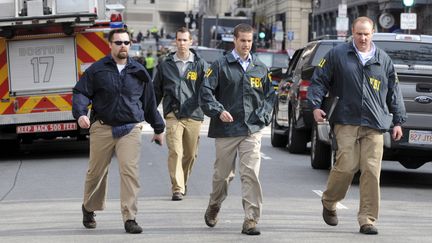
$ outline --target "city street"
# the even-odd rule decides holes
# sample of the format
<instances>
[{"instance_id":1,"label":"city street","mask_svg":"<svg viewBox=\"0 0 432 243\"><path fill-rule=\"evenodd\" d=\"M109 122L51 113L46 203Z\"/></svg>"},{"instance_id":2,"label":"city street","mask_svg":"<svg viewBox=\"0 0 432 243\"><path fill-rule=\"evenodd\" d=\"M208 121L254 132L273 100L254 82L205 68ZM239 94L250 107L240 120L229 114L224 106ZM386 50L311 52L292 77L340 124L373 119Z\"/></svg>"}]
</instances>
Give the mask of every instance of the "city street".
<instances>
[{"instance_id":1,"label":"city street","mask_svg":"<svg viewBox=\"0 0 432 243\"><path fill-rule=\"evenodd\" d=\"M214 157L214 140L207 138L205 125L202 130L198 160L195 165L188 187L188 193L183 201L171 201L170 185L166 162L167 152L166 144L162 147L150 142L152 132L147 125L143 132L142 154L140 163L141 183L137 221L144 229L143 234L131 235L124 232L119 203L119 174L115 158L110 168L108 194L106 210L96 212L97 228L92 230L85 229L82 225L81 203L88 157L87 142L47 141L24 146L18 155L3 149L0 156L0 242L215 242L400 242L430 242L432 235L432 162L416 170L407 170L397 162L384 161L381 180L382 185L380 218L378 222L379 236L360 235L356 217L358 206L358 182L356 178L346 198L338 207L339 225L335 227L328 226L322 221L320 195L325 188L328 170L312 170L308 154L294 155L283 149L273 148L270 144L270 128L265 128L262 146L261 180L264 194L264 204L262 217L258 225L262 232L261 236L247 236L240 233L243 220L239 175L235 178L219 214L219 221L215 228L207 228L203 218L210 192Z\"/></svg>"}]
</instances>

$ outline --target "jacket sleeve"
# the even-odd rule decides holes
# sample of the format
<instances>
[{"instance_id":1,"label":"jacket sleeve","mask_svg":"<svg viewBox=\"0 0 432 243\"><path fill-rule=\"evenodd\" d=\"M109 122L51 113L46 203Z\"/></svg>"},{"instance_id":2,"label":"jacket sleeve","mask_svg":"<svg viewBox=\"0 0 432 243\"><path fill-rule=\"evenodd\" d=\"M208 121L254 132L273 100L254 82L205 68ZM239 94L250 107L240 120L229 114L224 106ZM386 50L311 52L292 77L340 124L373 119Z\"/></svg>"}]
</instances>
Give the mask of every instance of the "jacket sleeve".
<instances>
[{"instance_id":1,"label":"jacket sleeve","mask_svg":"<svg viewBox=\"0 0 432 243\"><path fill-rule=\"evenodd\" d=\"M163 77L162 66L162 62L161 64L157 65L156 72L153 82L154 86L154 90L156 99L156 105L158 106L160 103L163 97Z\"/></svg>"},{"instance_id":2,"label":"jacket sleeve","mask_svg":"<svg viewBox=\"0 0 432 243\"><path fill-rule=\"evenodd\" d=\"M220 66L219 61L215 61L206 71L203 82L200 89L199 94L199 104L205 115L211 117L215 117L219 116L221 112L225 110L222 104L217 100L216 95L216 91L219 85L219 73Z\"/></svg>"},{"instance_id":3,"label":"jacket sleeve","mask_svg":"<svg viewBox=\"0 0 432 243\"><path fill-rule=\"evenodd\" d=\"M393 124L399 124L397 125L403 124L406 120L407 119L405 107L401 90L399 84L399 82L397 74L394 69L393 63L390 63L389 67L390 70L388 76L388 92L386 98L386 102L389 109L389 112L393 114Z\"/></svg>"},{"instance_id":4,"label":"jacket sleeve","mask_svg":"<svg viewBox=\"0 0 432 243\"><path fill-rule=\"evenodd\" d=\"M318 65L315 69L313 75L311 79L311 83L308 89L307 94L307 98L309 105L312 109L312 110L316 109L321 108L322 101L324 97L328 92L333 75L333 65L331 56L332 51L328 52L320 61Z\"/></svg>"},{"instance_id":5,"label":"jacket sleeve","mask_svg":"<svg viewBox=\"0 0 432 243\"><path fill-rule=\"evenodd\" d=\"M273 86L272 83L270 75L267 70L267 74L265 79L263 83L264 99L262 104L255 112L260 119L267 126L271 123L272 113L273 107L276 100L276 94Z\"/></svg>"},{"instance_id":6,"label":"jacket sleeve","mask_svg":"<svg viewBox=\"0 0 432 243\"><path fill-rule=\"evenodd\" d=\"M93 97L93 89L92 74L90 70L89 69L84 72L84 73L73 89L72 105L72 109L73 117L76 119L83 115L87 115L88 113L88 107L91 102L91 98Z\"/></svg>"},{"instance_id":7,"label":"jacket sleeve","mask_svg":"<svg viewBox=\"0 0 432 243\"><path fill-rule=\"evenodd\" d=\"M143 94L141 98L143 104L144 115L145 121L149 123L154 130L155 134L159 134L163 132L165 127L165 123L157 109L156 101L153 84L151 81L144 83L144 89Z\"/></svg>"}]
</instances>

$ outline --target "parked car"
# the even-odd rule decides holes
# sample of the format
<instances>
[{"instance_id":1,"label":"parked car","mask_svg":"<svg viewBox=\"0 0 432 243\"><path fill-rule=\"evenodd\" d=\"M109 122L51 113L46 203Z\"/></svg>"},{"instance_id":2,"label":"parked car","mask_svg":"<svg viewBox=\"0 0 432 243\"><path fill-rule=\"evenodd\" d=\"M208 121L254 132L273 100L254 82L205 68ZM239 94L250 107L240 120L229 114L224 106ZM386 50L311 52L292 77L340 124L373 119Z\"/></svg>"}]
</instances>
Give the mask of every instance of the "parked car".
<instances>
[{"instance_id":1,"label":"parked car","mask_svg":"<svg viewBox=\"0 0 432 243\"><path fill-rule=\"evenodd\" d=\"M282 68L284 73L285 72L286 72L290 58L287 51L280 50L262 49L257 49L255 53L260 60L269 68Z\"/></svg>"},{"instance_id":2,"label":"parked car","mask_svg":"<svg viewBox=\"0 0 432 243\"><path fill-rule=\"evenodd\" d=\"M128 55L133 58L142 58L143 56L143 51L142 47L140 43L131 43L131 45L128 52Z\"/></svg>"},{"instance_id":3,"label":"parked car","mask_svg":"<svg viewBox=\"0 0 432 243\"><path fill-rule=\"evenodd\" d=\"M414 169L418 168L427 162L432 161L432 50L432 36L422 35L412 35L388 33L376 33L373 37L373 42L382 49L392 58L398 77L408 117L407 122L402 125L404 135L400 141L393 141L391 138L391 131L384 133L384 152L383 159L399 161L405 168ZM320 169L326 169L330 167L334 159L333 153L328 145L330 141L323 139L318 135L323 133L312 133L311 163L313 168Z\"/></svg>"},{"instance_id":4,"label":"parked car","mask_svg":"<svg viewBox=\"0 0 432 243\"><path fill-rule=\"evenodd\" d=\"M287 72L287 78L282 79L279 85L277 99L274 107L273 116L271 127L271 144L275 147L283 147L287 146L289 152L294 153L302 153L306 151L306 147L311 138L311 131L314 122L312 112L307 103L306 97L307 89L310 84L310 79L316 66L324 55L335 46L345 41L341 40L320 40L308 43L304 48L297 49L290 61Z\"/></svg>"},{"instance_id":5,"label":"parked car","mask_svg":"<svg viewBox=\"0 0 432 243\"><path fill-rule=\"evenodd\" d=\"M197 53L199 55L206 61L210 64L216 60L220 57L223 56L225 51L222 49L212 48L201 46L195 46L193 47L192 47Z\"/></svg>"},{"instance_id":6,"label":"parked car","mask_svg":"<svg viewBox=\"0 0 432 243\"><path fill-rule=\"evenodd\" d=\"M287 51L280 50L262 49L257 49L255 52L256 56L268 67L271 73L272 81L275 88L277 91L279 82L284 78L288 68L288 64L290 59L290 57Z\"/></svg>"},{"instance_id":7,"label":"parked car","mask_svg":"<svg viewBox=\"0 0 432 243\"><path fill-rule=\"evenodd\" d=\"M424 35L413 35L389 33L375 33L373 37L374 43L392 58L398 77L408 117L407 122L402 125L404 135L400 141L392 141L391 136L391 131L384 133L384 152L383 159L399 161L405 168L415 169L432 160L432 36ZM281 109L289 109L289 119L291 123L283 123L276 118L273 126L279 129L281 125L287 131L285 133L289 149L289 139L294 145L290 151L300 152L305 142L311 140L311 166L316 169L326 169L330 168L334 159L334 154L329 144L330 140L323 141L319 139L324 134L318 131L317 124L313 121L312 112L305 102L294 103L292 98L296 89L300 90L298 96L301 101L301 93L307 91L307 85L295 89L295 74L297 67L301 67L302 73L302 79L306 79L311 72L308 67L301 64L301 57L295 67L291 86L287 89L288 105L282 106L283 102L278 102L278 111L274 115L278 118ZM276 139L272 138L277 146L281 144L284 138L277 133ZM307 55L308 49L304 49L299 53L294 54L300 56ZM299 136L298 132L304 132L303 137ZM329 107L329 98L325 108ZM291 63L288 71L290 73Z\"/></svg>"}]
</instances>

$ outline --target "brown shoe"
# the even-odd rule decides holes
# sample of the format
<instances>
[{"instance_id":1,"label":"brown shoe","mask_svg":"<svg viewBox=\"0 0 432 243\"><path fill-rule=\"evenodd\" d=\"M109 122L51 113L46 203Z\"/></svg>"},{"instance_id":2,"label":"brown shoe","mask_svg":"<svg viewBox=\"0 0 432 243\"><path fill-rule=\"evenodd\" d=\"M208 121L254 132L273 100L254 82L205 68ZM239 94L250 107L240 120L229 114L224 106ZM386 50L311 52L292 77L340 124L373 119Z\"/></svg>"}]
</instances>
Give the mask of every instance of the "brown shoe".
<instances>
[{"instance_id":1,"label":"brown shoe","mask_svg":"<svg viewBox=\"0 0 432 243\"><path fill-rule=\"evenodd\" d=\"M251 220L249 219L244 221L243 226L241 233L243 234L250 235L260 235L260 232L256 227L257 222L255 220Z\"/></svg>"},{"instance_id":2,"label":"brown shoe","mask_svg":"<svg viewBox=\"0 0 432 243\"><path fill-rule=\"evenodd\" d=\"M84 205L82 205L83 220L83 224L85 228L91 229L96 228L96 222L94 218L96 215L92 212L87 211L84 207Z\"/></svg>"},{"instance_id":3,"label":"brown shoe","mask_svg":"<svg viewBox=\"0 0 432 243\"><path fill-rule=\"evenodd\" d=\"M378 230L377 229L374 225L370 224L365 224L361 226L359 232L363 234L367 234L372 235L378 234Z\"/></svg>"},{"instance_id":4,"label":"brown shoe","mask_svg":"<svg viewBox=\"0 0 432 243\"><path fill-rule=\"evenodd\" d=\"M336 226L338 223L338 219L337 214L335 209L334 211L326 209L324 205L323 206L323 210L322 215L324 220L328 225L332 226Z\"/></svg>"},{"instance_id":5,"label":"brown shoe","mask_svg":"<svg viewBox=\"0 0 432 243\"><path fill-rule=\"evenodd\" d=\"M220 207L216 205L209 205L205 213L204 217L206 225L210 227L214 227L217 223L218 219L217 216L220 209Z\"/></svg>"},{"instance_id":6,"label":"brown shoe","mask_svg":"<svg viewBox=\"0 0 432 243\"><path fill-rule=\"evenodd\" d=\"M180 192L174 192L172 196L172 201L181 201L183 198L183 194Z\"/></svg>"}]
</instances>

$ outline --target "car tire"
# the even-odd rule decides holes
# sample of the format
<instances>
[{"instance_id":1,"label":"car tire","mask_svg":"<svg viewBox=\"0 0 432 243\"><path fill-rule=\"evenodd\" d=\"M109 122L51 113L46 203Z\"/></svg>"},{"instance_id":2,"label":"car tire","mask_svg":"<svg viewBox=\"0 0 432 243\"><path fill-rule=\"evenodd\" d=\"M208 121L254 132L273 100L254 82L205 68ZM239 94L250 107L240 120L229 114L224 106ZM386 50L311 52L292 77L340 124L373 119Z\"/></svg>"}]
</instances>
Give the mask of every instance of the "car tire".
<instances>
[{"instance_id":1,"label":"car tire","mask_svg":"<svg viewBox=\"0 0 432 243\"><path fill-rule=\"evenodd\" d=\"M314 169L320 169L324 170L328 169L332 166L332 162L334 158L333 155L333 150L332 150L330 145L325 143L318 140L318 134L316 123L314 123L311 135L311 149L310 153L311 159L311 167Z\"/></svg>"},{"instance_id":2,"label":"car tire","mask_svg":"<svg viewBox=\"0 0 432 243\"><path fill-rule=\"evenodd\" d=\"M273 147L285 147L287 144L287 139L288 139L286 135L283 135L275 133L275 129L281 128L280 127L276 121L276 116L274 112L273 111L271 126L271 143Z\"/></svg>"},{"instance_id":3,"label":"car tire","mask_svg":"<svg viewBox=\"0 0 432 243\"><path fill-rule=\"evenodd\" d=\"M304 131L295 128L294 125L294 117L292 114L289 119L289 126L288 143L287 147L289 152L292 153L297 154L306 152L306 148L308 140L308 134Z\"/></svg>"}]
</instances>

